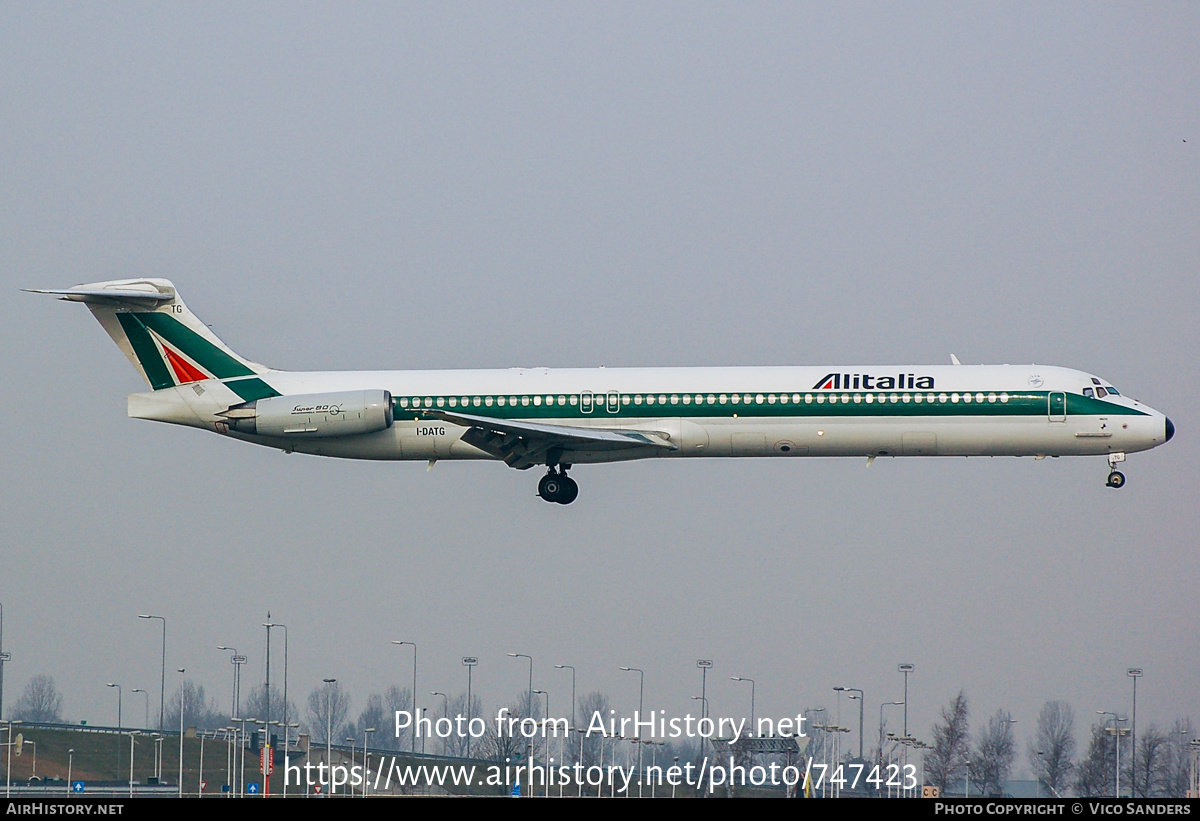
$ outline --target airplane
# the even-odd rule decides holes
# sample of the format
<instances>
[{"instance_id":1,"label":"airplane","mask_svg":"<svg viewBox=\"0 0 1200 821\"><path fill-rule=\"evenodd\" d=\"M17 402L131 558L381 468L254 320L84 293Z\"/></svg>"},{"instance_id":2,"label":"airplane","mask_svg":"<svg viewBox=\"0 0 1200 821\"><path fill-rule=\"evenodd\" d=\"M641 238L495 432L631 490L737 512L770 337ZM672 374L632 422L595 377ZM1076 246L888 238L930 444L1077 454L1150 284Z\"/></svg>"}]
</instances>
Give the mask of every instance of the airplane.
<instances>
[{"instance_id":1,"label":"airplane","mask_svg":"<svg viewBox=\"0 0 1200 821\"><path fill-rule=\"evenodd\" d=\"M102 281L58 290L25 289L85 304L153 390L128 396L127 416L194 427L288 452L371 460L499 460L518 470L546 466L537 494L546 501L565 505L575 501L580 488L567 472L575 465L653 458L718 457L866 457L868 466L879 456L1107 456L1108 488L1123 488L1126 477L1115 468L1131 453L1151 449L1172 439L1175 425L1162 413L1122 394L1107 380L1082 371L1057 366L961 365L955 356L949 366L734 367L440 370L333 372L291 372L266 367L237 355L186 307L174 285L164 278Z\"/></svg>"}]
</instances>

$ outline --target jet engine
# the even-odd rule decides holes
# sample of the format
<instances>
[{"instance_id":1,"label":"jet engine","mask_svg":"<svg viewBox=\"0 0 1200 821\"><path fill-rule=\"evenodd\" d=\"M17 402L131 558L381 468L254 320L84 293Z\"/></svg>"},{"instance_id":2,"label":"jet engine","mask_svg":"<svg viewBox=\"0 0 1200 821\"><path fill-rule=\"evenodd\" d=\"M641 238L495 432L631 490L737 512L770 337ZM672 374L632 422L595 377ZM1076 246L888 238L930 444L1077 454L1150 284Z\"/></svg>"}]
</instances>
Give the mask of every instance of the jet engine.
<instances>
[{"instance_id":1,"label":"jet engine","mask_svg":"<svg viewBox=\"0 0 1200 821\"><path fill-rule=\"evenodd\" d=\"M313 438L342 437L373 433L390 428L394 422L392 395L385 389L271 397L234 406L220 415L228 419L232 429L243 433L264 436Z\"/></svg>"}]
</instances>

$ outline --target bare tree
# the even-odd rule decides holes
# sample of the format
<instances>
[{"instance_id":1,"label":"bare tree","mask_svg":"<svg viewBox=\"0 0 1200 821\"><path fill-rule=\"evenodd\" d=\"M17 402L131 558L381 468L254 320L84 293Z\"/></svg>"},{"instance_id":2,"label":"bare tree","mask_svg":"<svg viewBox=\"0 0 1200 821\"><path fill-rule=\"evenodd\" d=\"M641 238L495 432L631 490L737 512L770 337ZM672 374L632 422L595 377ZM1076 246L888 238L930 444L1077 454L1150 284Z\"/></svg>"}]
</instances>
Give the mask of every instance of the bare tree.
<instances>
[{"instance_id":1,"label":"bare tree","mask_svg":"<svg viewBox=\"0 0 1200 821\"><path fill-rule=\"evenodd\" d=\"M10 715L11 719L28 722L41 722L52 723L61 721L62 696L57 690L53 678L47 675L33 676L27 684L22 694L13 707Z\"/></svg>"},{"instance_id":2,"label":"bare tree","mask_svg":"<svg viewBox=\"0 0 1200 821\"><path fill-rule=\"evenodd\" d=\"M960 691L948 706L942 709L942 721L932 727L933 746L926 758L926 777L929 782L938 786L944 795L949 786L956 785L966 775L969 746L969 706L964 693Z\"/></svg>"},{"instance_id":3,"label":"bare tree","mask_svg":"<svg viewBox=\"0 0 1200 821\"><path fill-rule=\"evenodd\" d=\"M487 754L483 747L484 737L469 737L468 719L481 718L483 709L481 696L473 693L471 709L468 715L466 693L464 692L448 700L441 712L442 716L448 718L454 723L453 732L442 739L444 746L444 754L450 756L466 756L469 742L472 757Z\"/></svg>"},{"instance_id":4,"label":"bare tree","mask_svg":"<svg viewBox=\"0 0 1200 821\"><path fill-rule=\"evenodd\" d=\"M1087 754L1076 770L1076 791L1081 796L1112 796L1115 788L1115 774L1116 756L1115 737L1108 733L1103 725L1093 725Z\"/></svg>"},{"instance_id":5,"label":"bare tree","mask_svg":"<svg viewBox=\"0 0 1200 821\"><path fill-rule=\"evenodd\" d=\"M309 728L313 742L324 744L328 741L336 742L343 737L344 729L350 706L350 698L337 681L312 689L308 699Z\"/></svg>"},{"instance_id":6,"label":"bare tree","mask_svg":"<svg viewBox=\"0 0 1200 821\"><path fill-rule=\"evenodd\" d=\"M543 733L539 725L535 727L528 723L527 718L539 723L542 713L540 699L535 695L531 698L528 690L522 690L514 701L508 707L503 722L497 726L497 722L490 723L484 746L485 753L499 761L523 762L527 757L535 758L541 751L544 742Z\"/></svg>"},{"instance_id":7,"label":"bare tree","mask_svg":"<svg viewBox=\"0 0 1200 821\"><path fill-rule=\"evenodd\" d=\"M218 708L215 698L206 697L204 687L195 683L192 679L186 679L168 699L164 722L165 728L178 728L180 724L181 698L183 713L183 726L206 730L222 728L228 724L227 718Z\"/></svg>"},{"instance_id":8,"label":"bare tree","mask_svg":"<svg viewBox=\"0 0 1200 821\"><path fill-rule=\"evenodd\" d=\"M982 794L1001 796L1016 756L1016 745L1012 724L1011 714L1000 708L989 720L979 739L971 762L972 778L979 785Z\"/></svg>"},{"instance_id":9,"label":"bare tree","mask_svg":"<svg viewBox=\"0 0 1200 821\"><path fill-rule=\"evenodd\" d=\"M599 722L600 726L607 727L610 716L610 702L606 695L598 691L583 696L579 699L580 717L580 726L585 732L583 739L582 763L584 767L590 767L599 764L604 736L594 730L594 722ZM586 732L592 727L593 732Z\"/></svg>"},{"instance_id":10,"label":"bare tree","mask_svg":"<svg viewBox=\"0 0 1200 821\"><path fill-rule=\"evenodd\" d=\"M254 687L240 706L243 717L250 718L264 719L269 715L273 721L278 720L282 721L285 715L284 702L280 689L276 685L271 685L269 705L265 685L261 684ZM289 722L299 717L299 711L294 703L289 699L286 712Z\"/></svg>"},{"instance_id":11,"label":"bare tree","mask_svg":"<svg viewBox=\"0 0 1200 821\"><path fill-rule=\"evenodd\" d=\"M1047 701L1039 714L1036 733L1027 750L1029 762L1042 791L1048 795L1058 797L1069 788L1076 766L1074 760L1076 745L1073 710L1065 701Z\"/></svg>"},{"instance_id":12,"label":"bare tree","mask_svg":"<svg viewBox=\"0 0 1200 821\"><path fill-rule=\"evenodd\" d=\"M1190 787L1191 752L1189 742L1196 736L1190 719L1176 719L1170 733L1170 759L1165 796L1179 798L1186 798L1186 792Z\"/></svg>"},{"instance_id":13,"label":"bare tree","mask_svg":"<svg viewBox=\"0 0 1200 821\"><path fill-rule=\"evenodd\" d=\"M1171 783L1170 771L1171 767L1171 740L1153 724L1138 738L1137 754L1132 769L1132 795L1145 798L1156 797L1165 797L1170 795Z\"/></svg>"},{"instance_id":14,"label":"bare tree","mask_svg":"<svg viewBox=\"0 0 1200 821\"><path fill-rule=\"evenodd\" d=\"M388 749L403 750L413 750L412 739L414 730L415 718L408 722L408 726L401 729L397 735L395 716L397 711L411 714L413 710L413 695L410 688L402 688L392 684L385 692L383 698L383 704L387 719L387 726L386 738L381 740L381 745Z\"/></svg>"},{"instance_id":15,"label":"bare tree","mask_svg":"<svg viewBox=\"0 0 1200 821\"><path fill-rule=\"evenodd\" d=\"M385 713L382 696L373 693L367 697L367 705L360 713L356 721L349 722L345 729L345 735L358 741L366 741L366 730L373 729L370 740L372 747L392 750L397 749L396 743L394 714Z\"/></svg>"}]
</instances>

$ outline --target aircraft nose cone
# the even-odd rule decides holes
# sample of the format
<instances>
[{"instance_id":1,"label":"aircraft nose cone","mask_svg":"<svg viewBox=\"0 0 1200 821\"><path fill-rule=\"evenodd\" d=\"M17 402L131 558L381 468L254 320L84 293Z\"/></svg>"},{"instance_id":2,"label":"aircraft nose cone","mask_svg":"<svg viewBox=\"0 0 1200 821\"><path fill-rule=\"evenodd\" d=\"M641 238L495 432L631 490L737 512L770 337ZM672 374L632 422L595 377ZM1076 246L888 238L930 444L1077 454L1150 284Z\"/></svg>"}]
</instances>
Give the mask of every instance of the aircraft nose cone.
<instances>
[{"instance_id":1,"label":"aircraft nose cone","mask_svg":"<svg viewBox=\"0 0 1200 821\"><path fill-rule=\"evenodd\" d=\"M1170 441L1175 432L1175 427L1170 419L1164 416L1165 422L1165 441Z\"/></svg>"}]
</instances>

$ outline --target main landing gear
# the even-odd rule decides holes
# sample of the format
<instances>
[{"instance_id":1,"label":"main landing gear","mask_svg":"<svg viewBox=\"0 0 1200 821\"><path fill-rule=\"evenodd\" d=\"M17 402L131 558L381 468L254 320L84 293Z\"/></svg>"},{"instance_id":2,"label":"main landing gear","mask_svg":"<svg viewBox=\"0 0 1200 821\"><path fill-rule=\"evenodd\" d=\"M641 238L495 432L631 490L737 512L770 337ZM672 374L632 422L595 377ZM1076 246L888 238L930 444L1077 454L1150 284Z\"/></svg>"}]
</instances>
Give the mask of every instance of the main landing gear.
<instances>
[{"instance_id":1,"label":"main landing gear","mask_svg":"<svg viewBox=\"0 0 1200 821\"><path fill-rule=\"evenodd\" d=\"M539 481L538 490L538 495L546 501L565 505L572 503L577 497L579 492L578 484L566 474L567 466L560 466L556 468L551 466L547 474Z\"/></svg>"},{"instance_id":2,"label":"main landing gear","mask_svg":"<svg viewBox=\"0 0 1200 821\"><path fill-rule=\"evenodd\" d=\"M1119 472L1115 468L1118 463L1125 461L1125 454L1120 452L1109 454L1108 459L1110 467L1110 472L1107 479L1106 486L1111 488L1118 489L1122 488L1126 483L1126 479L1123 473Z\"/></svg>"}]
</instances>

